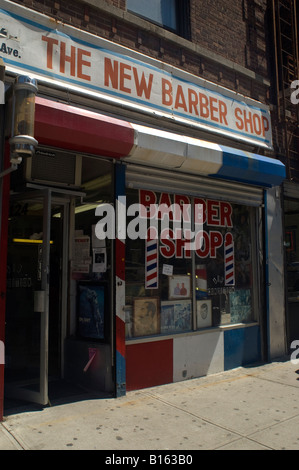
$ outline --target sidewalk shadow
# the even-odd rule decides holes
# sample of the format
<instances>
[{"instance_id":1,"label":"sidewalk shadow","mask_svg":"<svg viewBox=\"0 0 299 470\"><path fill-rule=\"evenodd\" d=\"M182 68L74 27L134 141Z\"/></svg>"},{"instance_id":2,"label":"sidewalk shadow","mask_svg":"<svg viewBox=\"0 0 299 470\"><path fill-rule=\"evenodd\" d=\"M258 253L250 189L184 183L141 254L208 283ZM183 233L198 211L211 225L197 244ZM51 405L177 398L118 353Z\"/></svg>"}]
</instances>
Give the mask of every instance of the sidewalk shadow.
<instances>
[{"instance_id":1,"label":"sidewalk shadow","mask_svg":"<svg viewBox=\"0 0 299 470\"><path fill-rule=\"evenodd\" d=\"M64 405L81 401L103 399L111 399L116 397L111 393L90 390L83 388L79 385L62 380L56 380L58 381L49 382L49 405L42 405L30 402L18 398L4 397L4 418L9 416L26 412L33 412L40 411L46 408L51 407Z\"/></svg>"}]
</instances>

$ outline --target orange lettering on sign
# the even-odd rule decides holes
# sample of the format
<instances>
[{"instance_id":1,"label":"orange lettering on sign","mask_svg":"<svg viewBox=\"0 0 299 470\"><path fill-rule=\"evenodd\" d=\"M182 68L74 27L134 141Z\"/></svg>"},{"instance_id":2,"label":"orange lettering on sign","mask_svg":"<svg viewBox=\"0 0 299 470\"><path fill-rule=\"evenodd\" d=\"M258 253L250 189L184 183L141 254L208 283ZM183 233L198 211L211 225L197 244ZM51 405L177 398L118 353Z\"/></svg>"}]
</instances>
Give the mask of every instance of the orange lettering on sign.
<instances>
[{"instance_id":1,"label":"orange lettering on sign","mask_svg":"<svg viewBox=\"0 0 299 470\"><path fill-rule=\"evenodd\" d=\"M46 42L47 46L46 55L47 53L47 68L52 70L53 68L54 46L57 46L58 50L59 68L60 73L65 74L66 72L66 63L70 64L69 65L69 72L71 76L83 79L88 81L92 80L90 76L83 72L83 67L91 67L91 62L83 59L83 57L91 57L91 52L76 47L72 45L70 47L70 52L67 51L67 44L63 41L59 41L55 39L42 35L42 41Z\"/></svg>"},{"instance_id":2,"label":"orange lettering on sign","mask_svg":"<svg viewBox=\"0 0 299 470\"><path fill-rule=\"evenodd\" d=\"M261 116L257 113L253 113L245 109L243 110L237 107L235 110L236 127L240 130L245 130L245 132L257 135L261 135L265 138L265 134L270 128L269 122L266 116Z\"/></svg>"},{"instance_id":3,"label":"orange lettering on sign","mask_svg":"<svg viewBox=\"0 0 299 470\"><path fill-rule=\"evenodd\" d=\"M129 65L115 60L113 61L106 57L104 61L104 83L107 88L111 86L115 89L130 94L134 93L136 91L137 96L142 97L143 95L147 99L151 99L151 94L153 79L153 74L150 72L148 79L147 79L143 71L140 76L138 69Z\"/></svg>"},{"instance_id":4,"label":"orange lettering on sign","mask_svg":"<svg viewBox=\"0 0 299 470\"><path fill-rule=\"evenodd\" d=\"M173 101L172 92L172 85L170 81L164 78L162 78L162 104L167 106L171 106Z\"/></svg>"}]
</instances>

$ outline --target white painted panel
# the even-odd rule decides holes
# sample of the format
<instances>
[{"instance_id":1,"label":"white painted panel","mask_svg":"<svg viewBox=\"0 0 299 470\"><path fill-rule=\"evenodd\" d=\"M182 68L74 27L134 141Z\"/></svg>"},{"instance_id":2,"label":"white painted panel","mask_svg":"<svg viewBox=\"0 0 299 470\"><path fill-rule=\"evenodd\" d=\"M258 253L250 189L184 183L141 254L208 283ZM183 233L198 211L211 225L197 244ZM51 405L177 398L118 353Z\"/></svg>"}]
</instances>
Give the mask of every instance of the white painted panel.
<instances>
[{"instance_id":1,"label":"white painted panel","mask_svg":"<svg viewBox=\"0 0 299 470\"><path fill-rule=\"evenodd\" d=\"M224 371L224 345L223 332L219 331L207 331L206 333L202 333L195 335L190 335L183 337L174 338L173 343L173 381L175 382L220 372Z\"/></svg>"},{"instance_id":2,"label":"white painted panel","mask_svg":"<svg viewBox=\"0 0 299 470\"><path fill-rule=\"evenodd\" d=\"M135 133L135 145L126 160L132 162L154 164L168 169L175 168L179 168L185 171L203 174L216 174L221 168L223 164L222 151L221 147L217 144L186 136L184 136L132 123Z\"/></svg>"}]
</instances>

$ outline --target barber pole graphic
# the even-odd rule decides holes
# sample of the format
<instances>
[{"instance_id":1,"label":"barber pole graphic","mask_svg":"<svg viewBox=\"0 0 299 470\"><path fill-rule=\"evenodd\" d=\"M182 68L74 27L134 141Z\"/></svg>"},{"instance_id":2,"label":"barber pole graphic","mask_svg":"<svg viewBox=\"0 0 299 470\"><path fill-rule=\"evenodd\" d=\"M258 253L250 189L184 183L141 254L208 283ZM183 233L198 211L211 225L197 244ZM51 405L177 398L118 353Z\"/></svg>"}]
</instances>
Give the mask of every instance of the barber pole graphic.
<instances>
[{"instance_id":1,"label":"barber pole graphic","mask_svg":"<svg viewBox=\"0 0 299 470\"><path fill-rule=\"evenodd\" d=\"M234 260L234 244L233 237L231 233L227 233L225 236L225 244L224 248L225 252L225 286L234 286L235 284Z\"/></svg>"},{"instance_id":2,"label":"barber pole graphic","mask_svg":"<svg viewBox=\"0 0 299 470\"><path fill-rule=\"evenodd\" d=\"M148 236L146 240L146 245L145 256L146 258L145 263L146 267L145 274L145 289L158 289L158 239L150 239L150 228L148 231Z\"/></svg>"}]
</instances>

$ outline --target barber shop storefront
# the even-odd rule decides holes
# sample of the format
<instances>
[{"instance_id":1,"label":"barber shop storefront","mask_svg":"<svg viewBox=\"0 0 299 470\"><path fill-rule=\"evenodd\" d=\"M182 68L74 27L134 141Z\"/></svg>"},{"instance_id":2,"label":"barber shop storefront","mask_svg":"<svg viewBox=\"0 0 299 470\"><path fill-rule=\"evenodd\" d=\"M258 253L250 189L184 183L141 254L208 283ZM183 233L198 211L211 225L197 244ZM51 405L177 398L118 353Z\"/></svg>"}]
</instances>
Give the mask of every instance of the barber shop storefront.
<instances>
[{"instance_id":1,"label":"barber shop storefront","mask_svg":"<svg viewBox=\"0 0 299 470\"><path fill-rule=\"evenodd\" d=\"M280 211L279 187L285 176L284 166L278 161L249 151L254 148L271 149L271 130L269 109L262 104L243 97L142 55L65 25L53 23L46 17L5 1L0 15L4 18L8 33L2 44L18 51L14 33L17 29L24 52L8 57L1 49L6 68L7 88L14 87L18 76L33 76L38 89L35 99L34 137L37 143L34 155L23 159L10 174L10 186L2 198L9 208L8 217L2 219L2 237L6 230L7 260L5 330L5 393L8 398L14 396L44 404L48 404L54 384L62 380L70 386L119 396L131 390L188 379L218 372L264 359L271 347L271 313L269 309L269 278L272 274L266 259L272 251L268 212L269 203ZM177 132L166 128L169 122L176 122ZM7 145L5 158L9 166L11 148ZM187 134L190 128L198 130L198 138ZM25 47L34 43L33 53ZM282 232L282 225L276 224L277 230ZM155 118L155 127L149 122Z\"/></svg>"}]
</instances>

